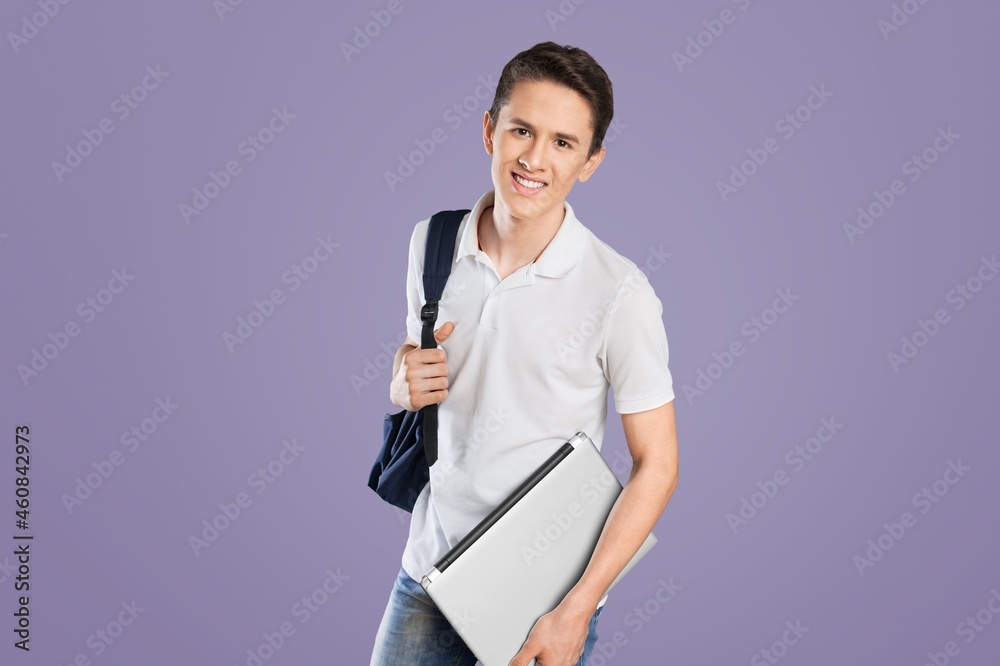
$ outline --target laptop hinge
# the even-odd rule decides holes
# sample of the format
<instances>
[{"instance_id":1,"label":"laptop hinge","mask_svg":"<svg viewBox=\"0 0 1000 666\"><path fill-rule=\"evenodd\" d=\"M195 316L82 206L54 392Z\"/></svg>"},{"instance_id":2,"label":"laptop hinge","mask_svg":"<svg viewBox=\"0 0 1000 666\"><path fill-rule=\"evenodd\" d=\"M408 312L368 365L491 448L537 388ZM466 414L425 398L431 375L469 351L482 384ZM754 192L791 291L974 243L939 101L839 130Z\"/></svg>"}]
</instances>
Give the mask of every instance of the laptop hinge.
<instances>
[{"instance_id":1,"label":"laptop hinge","mask_svg":"<svg viewBox=\"0 0 1000 666\"><path fill-rule=\"evenodd\" d=\"M440 575L440 571L435 566L425 575L423 577L421 581L421 586L425 588L431 583Z\"/></svg>"}]
</instances>

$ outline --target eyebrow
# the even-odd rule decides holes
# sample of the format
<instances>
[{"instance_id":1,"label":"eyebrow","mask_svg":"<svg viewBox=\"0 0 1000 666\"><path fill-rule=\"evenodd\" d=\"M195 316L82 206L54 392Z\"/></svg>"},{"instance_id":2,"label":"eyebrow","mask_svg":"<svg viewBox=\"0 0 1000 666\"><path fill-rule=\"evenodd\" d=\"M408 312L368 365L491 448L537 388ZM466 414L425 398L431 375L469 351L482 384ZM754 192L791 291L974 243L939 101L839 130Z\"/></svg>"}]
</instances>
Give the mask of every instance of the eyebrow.
<instances>
[{"instance_id":1,"label":"eyebrow","mask_svg":"<svg viewBox=\"0 0 1000 666\"><path fill-rule=\"evenodd\" d=\"M555 136L560 139L570 142L579 144L580 140L574 135L561 132L556 132ZM511 118L510 121L513 124L520 125L533 132L537 131L535 127L529 123L519 118Z\"/></svg>"}]
</instances>

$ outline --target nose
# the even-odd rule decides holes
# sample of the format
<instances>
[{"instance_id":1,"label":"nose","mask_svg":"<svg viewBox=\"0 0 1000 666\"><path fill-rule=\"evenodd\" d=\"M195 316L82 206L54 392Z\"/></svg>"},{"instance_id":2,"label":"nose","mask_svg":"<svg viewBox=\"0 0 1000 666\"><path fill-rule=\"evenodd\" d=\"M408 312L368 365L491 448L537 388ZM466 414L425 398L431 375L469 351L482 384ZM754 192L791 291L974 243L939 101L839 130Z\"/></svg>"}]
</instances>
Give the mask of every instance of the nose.
<instances>
[{"instance_id":1,"label":"nose","mask_svg":"<svg viewBox=\"0 0 1000 666\"><path fill-rule=\"evenodd\" d=\"M544 144L540 141L532 141L531 146L522 153L520 160L528 165L527 170L534 171L538 171L543 167L545 158L544 154L545 150Z\"/></svg>"}]
</instances>

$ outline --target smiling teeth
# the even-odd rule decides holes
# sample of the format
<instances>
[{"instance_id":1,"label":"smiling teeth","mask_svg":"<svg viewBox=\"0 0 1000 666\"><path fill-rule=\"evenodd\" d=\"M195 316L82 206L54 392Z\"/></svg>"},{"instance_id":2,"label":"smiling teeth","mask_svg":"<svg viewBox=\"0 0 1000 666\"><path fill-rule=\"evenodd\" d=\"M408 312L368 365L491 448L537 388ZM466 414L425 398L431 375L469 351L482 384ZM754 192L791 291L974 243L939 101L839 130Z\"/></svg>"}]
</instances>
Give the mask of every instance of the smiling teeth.
<instances>
[{"instance_id":1,"label":"smiling teeth","mask_svg":"<svg viewBox=\"0 0 1000 666\"><path fill-rule=\"evenodd\" d=\"M516 174L513 175L516 181L524 186L529 188L536 189L543 187L544 183L533 182L525 180Z\"/></svg>"}]
</instances>

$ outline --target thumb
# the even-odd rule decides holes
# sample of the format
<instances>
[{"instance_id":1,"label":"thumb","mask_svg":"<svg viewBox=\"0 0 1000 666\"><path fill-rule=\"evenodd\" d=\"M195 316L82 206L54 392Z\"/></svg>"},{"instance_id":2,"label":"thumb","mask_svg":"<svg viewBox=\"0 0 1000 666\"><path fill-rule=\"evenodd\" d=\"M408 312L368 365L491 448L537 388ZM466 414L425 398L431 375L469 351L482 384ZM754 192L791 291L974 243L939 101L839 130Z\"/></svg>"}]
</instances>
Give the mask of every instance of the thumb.
<instances>
[{"instance_id":1,"label":"thumb","mask_svg":"<svg viewBox=\"0 0 1000 666\"><path fill-rule=\"evenodd\" d=\"M440 327L440 328L436 330L434 335L437 343L439 344L445 341L452 333L455 327L454 322L447 322Z\"/></svg>"},{"instance_id":2,"label":"thumb","mask_svg":"<svg viewBox=\"0 0 1000 666\"><path fill-rule=\"evenodd\" d=\"M537 655L531 652L526 648L523 647L512 659L507 666L527 666Z\"/></svg>"}]
</instances>

